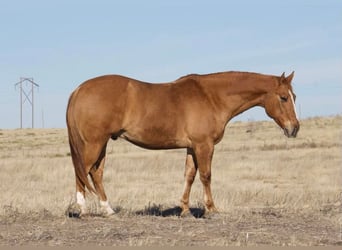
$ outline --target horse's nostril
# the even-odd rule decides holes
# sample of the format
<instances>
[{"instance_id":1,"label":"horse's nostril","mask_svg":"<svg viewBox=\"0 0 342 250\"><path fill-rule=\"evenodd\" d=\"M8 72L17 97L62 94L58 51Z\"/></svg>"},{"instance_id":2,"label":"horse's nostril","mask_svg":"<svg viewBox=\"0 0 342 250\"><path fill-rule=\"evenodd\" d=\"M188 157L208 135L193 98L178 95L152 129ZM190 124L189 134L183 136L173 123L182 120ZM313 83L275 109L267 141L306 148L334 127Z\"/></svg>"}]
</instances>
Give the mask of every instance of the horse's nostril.
<instances>
[{"instance_id":1,"label":"horse's nostril","mask_svg":"<svg viewBox=\"0 0 342 250\"><path fill-rule=\"evenodd\" d=\"M299 126L297 126L294 128L293 135L295 138L299 130Z\"/></svg>"},{"instance_id":2,"label":"horse's nostril","mask_svg":"<svg viewBox=\"0 0 342 250\"><path fill-rule=\"evenodd\" d=\"M299 129L299 126L295 126L292 131L291 133L291 137L296 137L297 133Z\"/></svg>"}]
</instances>

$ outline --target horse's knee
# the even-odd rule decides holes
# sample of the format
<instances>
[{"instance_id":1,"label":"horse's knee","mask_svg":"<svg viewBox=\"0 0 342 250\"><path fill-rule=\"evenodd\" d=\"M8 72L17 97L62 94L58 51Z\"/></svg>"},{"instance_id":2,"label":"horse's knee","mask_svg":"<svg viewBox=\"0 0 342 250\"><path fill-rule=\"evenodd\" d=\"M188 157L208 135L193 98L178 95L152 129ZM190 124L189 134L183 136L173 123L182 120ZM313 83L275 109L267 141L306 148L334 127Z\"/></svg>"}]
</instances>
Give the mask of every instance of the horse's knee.
<instances>
[{"instance_id":1,"label":"horse's knee","mask_svg":"<svg viewBox=\"0 0 342 250\"><path fill-rule=\"evenodd\" d=\"M209 171L205 171L207 172L201 172L200 175L201 182L205 185L210 184L211 180L211 172Z\"/></svg>"}]
</instances>

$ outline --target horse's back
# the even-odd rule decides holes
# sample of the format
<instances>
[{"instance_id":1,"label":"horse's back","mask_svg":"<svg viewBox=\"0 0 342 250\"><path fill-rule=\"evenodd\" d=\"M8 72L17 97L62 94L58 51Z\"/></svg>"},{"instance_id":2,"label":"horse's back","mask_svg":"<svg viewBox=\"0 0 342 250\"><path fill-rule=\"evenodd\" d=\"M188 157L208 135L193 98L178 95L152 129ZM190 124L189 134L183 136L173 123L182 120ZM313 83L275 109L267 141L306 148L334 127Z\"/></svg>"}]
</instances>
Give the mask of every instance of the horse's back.
<instances>
[{"instance_id":1,"label":"horse's back","mask_svg":"<svg viewBox=\"0 0 342 250\"><path fill-rule=\"evenodd\" d=\"M197 128L207 116L202 113L209 113L210 108L205 101L205 95L194 79L185 77L171 83L157 84L153 84L144 82L118 75L109 75L95 78L89 80L80 85L75 91L72 97L73 103L74 115L79 127L89 139L104 135L115 138L119 136L145 147L158 148L187 147L189 144L189 134L193 130L199 131Z\"/></svg>"}]
</instances>

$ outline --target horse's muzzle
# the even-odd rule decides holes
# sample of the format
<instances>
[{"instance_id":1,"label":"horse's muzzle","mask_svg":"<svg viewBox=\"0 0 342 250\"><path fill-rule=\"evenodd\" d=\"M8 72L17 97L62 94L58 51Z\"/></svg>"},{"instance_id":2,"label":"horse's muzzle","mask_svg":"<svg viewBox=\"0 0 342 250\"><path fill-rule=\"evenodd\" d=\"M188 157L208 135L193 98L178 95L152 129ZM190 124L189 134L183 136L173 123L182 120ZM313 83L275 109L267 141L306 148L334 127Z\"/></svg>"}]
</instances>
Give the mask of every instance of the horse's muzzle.
<instances>
[{"instance_id":1,"label":"horse's muzzle","mask_svg":"<svg viewBox=\"0 0 342 250\"><path fill-rule=\"evenodd\" d=\"M284 127L283 130L284 130L284 134L289 138L294 138L296 137L299 130L299 126L300 127L298 123L297 125L293 126L292 125Z\"/></svg>"}]
</instances>

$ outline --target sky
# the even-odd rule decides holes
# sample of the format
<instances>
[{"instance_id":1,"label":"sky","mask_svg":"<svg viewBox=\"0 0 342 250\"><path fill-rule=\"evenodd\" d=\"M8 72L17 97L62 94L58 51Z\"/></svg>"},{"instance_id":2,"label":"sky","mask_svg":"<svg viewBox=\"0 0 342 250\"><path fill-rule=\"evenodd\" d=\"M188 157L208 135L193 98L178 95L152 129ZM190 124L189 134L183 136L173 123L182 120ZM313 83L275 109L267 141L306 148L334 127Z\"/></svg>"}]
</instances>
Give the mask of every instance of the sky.
<instances>
[{"instance_id":1,"label":"sky","mask_svg":"<svg viewBox=\"0 0 342 250\"><path fill-rule=\"evenodd\" d=\"M283 72L287 75L294 71L293 87L297 97L296 104L300 119L318 116L328 116L342 114L342 1L338 0L294 0L282 1L260 0L256 1L202 0L174 0L170 1L144 0L109 1L69 0L48 1L44 0L21 1L17 0L0 0L0 118L0 129L12 129L20 127L20 90L14 86L23 77L33 78L40 88L34 88L34 127L39 128L66 128L65 115L68 98L73 90L86 79L106 74L119 74L154 83L172 81L184 75L192 73L210 73L224 71L248 71L281 76ZM234 118L234 120L269 120L262 108L253 108ZM23 105L23 128L31 127L31 106L27 99ZM30 93L30 84L23 84L26 93Z\"/></svg>"}]
</instances>

